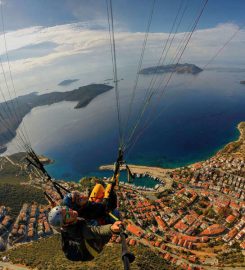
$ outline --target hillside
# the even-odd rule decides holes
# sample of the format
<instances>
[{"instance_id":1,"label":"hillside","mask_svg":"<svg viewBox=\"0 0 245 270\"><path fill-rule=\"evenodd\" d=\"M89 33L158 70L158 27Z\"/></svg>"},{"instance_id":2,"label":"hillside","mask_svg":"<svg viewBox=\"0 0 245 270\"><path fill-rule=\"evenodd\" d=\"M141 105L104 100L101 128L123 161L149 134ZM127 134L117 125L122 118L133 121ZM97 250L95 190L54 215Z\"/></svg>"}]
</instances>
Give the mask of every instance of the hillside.
<instances>
[{"instance_id":1,"label":"hillside","mask_svg":"<svg viewBox=\"0 0 245 270\"><path fill-rule=\"evenodd\" d=\"M25 203L31 203L33 200L41 204L47 204L45 197L42 190L32 186L26 184L29 179L30 172L26 167L24 160L25 154L23 153L19 153L10 156L6 158L7 157L0 157L0 205L4 205L11 208L10 214L14 217L17 216L24 202Z\"/></svg>"},{"instance_id":2,"label":"hillside","mask_svg":"<svg viewBox=\"0 0 245 270\"><path fill-rule=\"evenodd\" d=\"M9 184L18 184L24 181L28 181L28 173L24 167L24 165L23 161L25 157L25 153L16 153L18 154L14 154L9 157L0 157L0 184L8 183Z\"/></svg>"},{"instance_id":3,"label":"hillside","mask_svg":"<svg viewBox=\"0 0 245 270\"><path fill-rule=\"evenodd\" d=\"M110 270L123 270L123 266L121 260L121 245L117 244L108 244L100 255L91 262L71 262L65 258L60 248L60 238L58 234L51 237L27 244L24 247L20 246L4 254L10 258L13 263L19 263L24 264L33 268L37 267L40 270L68 270L99 270L103 269ZM178 268L170 265L165 262L164 259L158 256L147 248L141 246L130 249L136 254L136 260L131 266L131 270L173 270Z\"/></svg>"},{"instance_id":4,"label":"hillside","mask_svg":"<svg viewBox=\"0 0 245 270\"><path fill-rule=\"evenodd\" d=\"M166 65L156 66L145 68L140 70L139 74L147 75L156 74L160 74L174 72L178 74L183 74L183 73L196 75L197 74L203 71L202 69L197 66L193 64L190 64L186 63L184 64L174 64Z\"/></svg>"},{"instance_id":5,"label":"hillside","mask_svg":"<svg viewBox=\"0 0 245 270\"><path fill-rule=\"evenodd\" d=\"M12 217L16 218L20 211L23 204L26 203L31 203L34 201L40 204L47 204L47 200L46 200L42 190L28 185L29 186L14 184L0 184L0 205L5 205L6 207L10 207L10 213Z\"/></svg>"}]
</instances>

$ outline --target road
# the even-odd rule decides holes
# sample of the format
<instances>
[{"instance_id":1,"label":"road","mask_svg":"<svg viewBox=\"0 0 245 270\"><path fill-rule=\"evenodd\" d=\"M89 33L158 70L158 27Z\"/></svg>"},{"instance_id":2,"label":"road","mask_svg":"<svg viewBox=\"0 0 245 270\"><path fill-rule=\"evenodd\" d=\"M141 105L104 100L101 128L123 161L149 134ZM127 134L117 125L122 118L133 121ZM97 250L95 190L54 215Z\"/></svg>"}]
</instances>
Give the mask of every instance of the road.
<instances>
[{"instance_id":1,"label":"road","mask_svg":"<svg viewBox=\"0 0 245 270\"><path fill-rule=\"evenodd\" d=\"M0 270L6 270L4 269L13 270L29 270L32 268L28 268L25 266L19 265L15 265L9 262L0 262Z\"/></svg>"}]
</instances>

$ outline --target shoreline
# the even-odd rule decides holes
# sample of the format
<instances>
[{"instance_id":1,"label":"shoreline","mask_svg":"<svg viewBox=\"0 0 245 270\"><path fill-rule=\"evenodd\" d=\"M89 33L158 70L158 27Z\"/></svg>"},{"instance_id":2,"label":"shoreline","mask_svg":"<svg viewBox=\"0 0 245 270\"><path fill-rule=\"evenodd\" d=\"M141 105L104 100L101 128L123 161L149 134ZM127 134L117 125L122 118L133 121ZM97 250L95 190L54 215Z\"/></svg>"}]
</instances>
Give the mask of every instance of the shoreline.
<instances>
[{"instance_id":1,"label":"shoreline","mask_svg":"<svg viewBox=\"0 0 245 270\"><path fill-rule=\"evenodd\" d=\"M16 138L17 134L17 130L19 129L24 118L31 113L32 110L38 107L46 106L50 106L57 103L64 102L77 102L73 109L80 109L85 107L89 104L98 96L106 92L111 90L113 87L109 85L92 83L87 85L81 86L75 89L63 92L61 91L57 92L54 91L49 93L41 94L37 94L37 92L34 92L21 96L21 105L18 110L20 114L18 121L11 122L8 128L0 131L0 135L3 137L1 140L0 154L4 154L8 149L8 144L12 142ZM8 101L8 103L15 101L19 97L16 97ZM2 109L0 109L0 113L2 113ZM12 115L9 119L12 120ZM10 107L10 112L12 109L10 105ZM13 133L9 133L10 130Z\"/></svg>"},{"instance_id":2,"label":"shoreline","mask_svg":"<svg viewBox=\"0 0 245 270\"><path fill-rule=\"evenodd\" d=\"M223 147L223 148L219 150L212 156L205 160L202 160L191 164L185 167L190 167L190 168L207 160L216 156L227 155L239 155L245 158L245 121L238 123L237 128L240 133L238 140L230 142ZM132 173L141 174L148 174L149 176L158 178L165 181L166 183L162 188L161 186L161 190L157 189L156 192L161 192L167 189L171 188L169 178L166 174L170 172L183 167L174 168L170 169L161 167L145 166L130 164L128 164L129 167L132 172ZM114 169L114 165L101 165L99 168L100 171L106 170L110 171ZM125 170L126 169L124 165L123 165L121 169L121 170Z\"/></svg>"},{"instance_id":3,"label":"shoreline","mask_svg":"<svg viewBox=\"0 0 245 270\"><path fill-rule=\"evenodd\" d=\"M238 139L227 144L221 149L215 154L217 155L226 155L231 154L229 155L235 154L243 157L244 159L245 157L245 121L242 121L244 122L240 122L237 126L237 130L238 129L240 134Z\"/></svg>"}]
</instances>

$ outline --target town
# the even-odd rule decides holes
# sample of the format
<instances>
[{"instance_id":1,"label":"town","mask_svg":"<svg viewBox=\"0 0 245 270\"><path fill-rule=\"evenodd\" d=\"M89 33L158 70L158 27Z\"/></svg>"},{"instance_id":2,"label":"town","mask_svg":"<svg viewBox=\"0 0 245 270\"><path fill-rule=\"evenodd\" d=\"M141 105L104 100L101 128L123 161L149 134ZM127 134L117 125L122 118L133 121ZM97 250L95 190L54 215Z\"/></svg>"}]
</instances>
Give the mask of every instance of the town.
<instances>
[{"instance_id":1,"label":"town","mask_svg":"<svg viewBox=\"0 0 245 270\"><path fill-rule=\"evenodd\" d=\"M210 269L209 266L223 266L223 255L233 250L245 250L245 244L244 236L245 230L245 218L244 214L245 210L244 192L245 178L245 167L244 160L240 158L226 158L222 156L216 156L206 161L198 163L184 168L179 168L167 173L167 176L173 178L173 188L164 193L160 198L153 201L147 197L146 193L131 188L127 185L122 185L118 193L120 198L120 207L124 217L129 221L128 230L136 241L135 243L146 245L158 252L161 256L170 263L178 265L183 269ZM242 256L239 261L244 263L244 256Z\"/></svg>"},{"instance_id":2,"label":"town","mask_svg":"<svg viewBox=\"0 0 245 270\"><path fill-rule=\"evenodd\" d=\"M128 234L127 242L129 246L135 246L142 245L150 249L163 258L167 263L184 270L219 269L230 267L234 269L245 266L245 242L245 157L240 150L244 145L244 140L240 138L238 151L228 153L221 151L209 159L183 167L174 169L167 169L152 167L129 165L134 176L139 180L152 178L156 185L152 188L134 185L133 179L121 179L117 192L118 206ZM30 203L24 203L16 217L11 216L11 209L5 205L0 206L0 251L9 250L25 243L31 243L39 239L50 237L57 233L48 222L48 213L52 206L52 201L45 205L34 201ZM22 163L15 162L9 157L2 160L2 168L8 163L12 166L16 165L21 170L29 170L29 181L20 183L46 192L56 205L60 203L60 197L51 181L46 181L40 178L33 169ZM105 177L101 179L93 177L82 179L78 182L58 181L63 186L69 190L78 190L87 196L96 182L105 183L111 179ZM121 242L120 236L114 234L110 241L111 245L116 245ZM103 166L103 169L110 170L114 166ZM232 145L227 145L225 149L232 149Z\"/></svg>"}]
</instances>

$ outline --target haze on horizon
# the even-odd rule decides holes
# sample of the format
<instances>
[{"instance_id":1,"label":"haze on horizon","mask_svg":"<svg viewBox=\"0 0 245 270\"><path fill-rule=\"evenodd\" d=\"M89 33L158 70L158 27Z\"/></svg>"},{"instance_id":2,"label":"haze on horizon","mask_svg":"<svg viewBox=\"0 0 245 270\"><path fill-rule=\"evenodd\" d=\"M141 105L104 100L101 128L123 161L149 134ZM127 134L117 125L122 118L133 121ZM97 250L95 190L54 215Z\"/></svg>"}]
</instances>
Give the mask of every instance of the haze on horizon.
<instances>
[{"instance_id":1,"label":"haze on horizon","mask_svg":"<svg viewBox=\"0 0 245 270\"><path fill-rule=\"evenodd\" d=\"M88 1L68 0L41 1L35 0L1 0L6 38L11 68L18 95L35 91L43 91L47 88L54 88L61 80L78 78L89 75L94 83L93 73L99 73L103 69L104 74L111 74L111 66L105 1L95 0ZM218 57L212 65L222 67L238 67L245 68L244 61L245 57L244 44L245 40L244 19L245 2L241 0L237 1L224 1L216 0L209 2L181 62L188 62L203 66L237 29L242 28L226 49ZM139 1L119 0L113 2L118 63L118 70L137 65L144 36L152 1ZM167 1L157 0L144 59L143 67L155 64L159 56L161 44L167 39L170 29L181 0ZM202 1L189 1L183 20L172 47L172 54L200 8ZM3 32L1 23L0 48L0 55L6 72L7 66ZM3 75L0 76L3 90ZM79 84L84 84L81 79Z\"/></svg>"}]
</instances>

